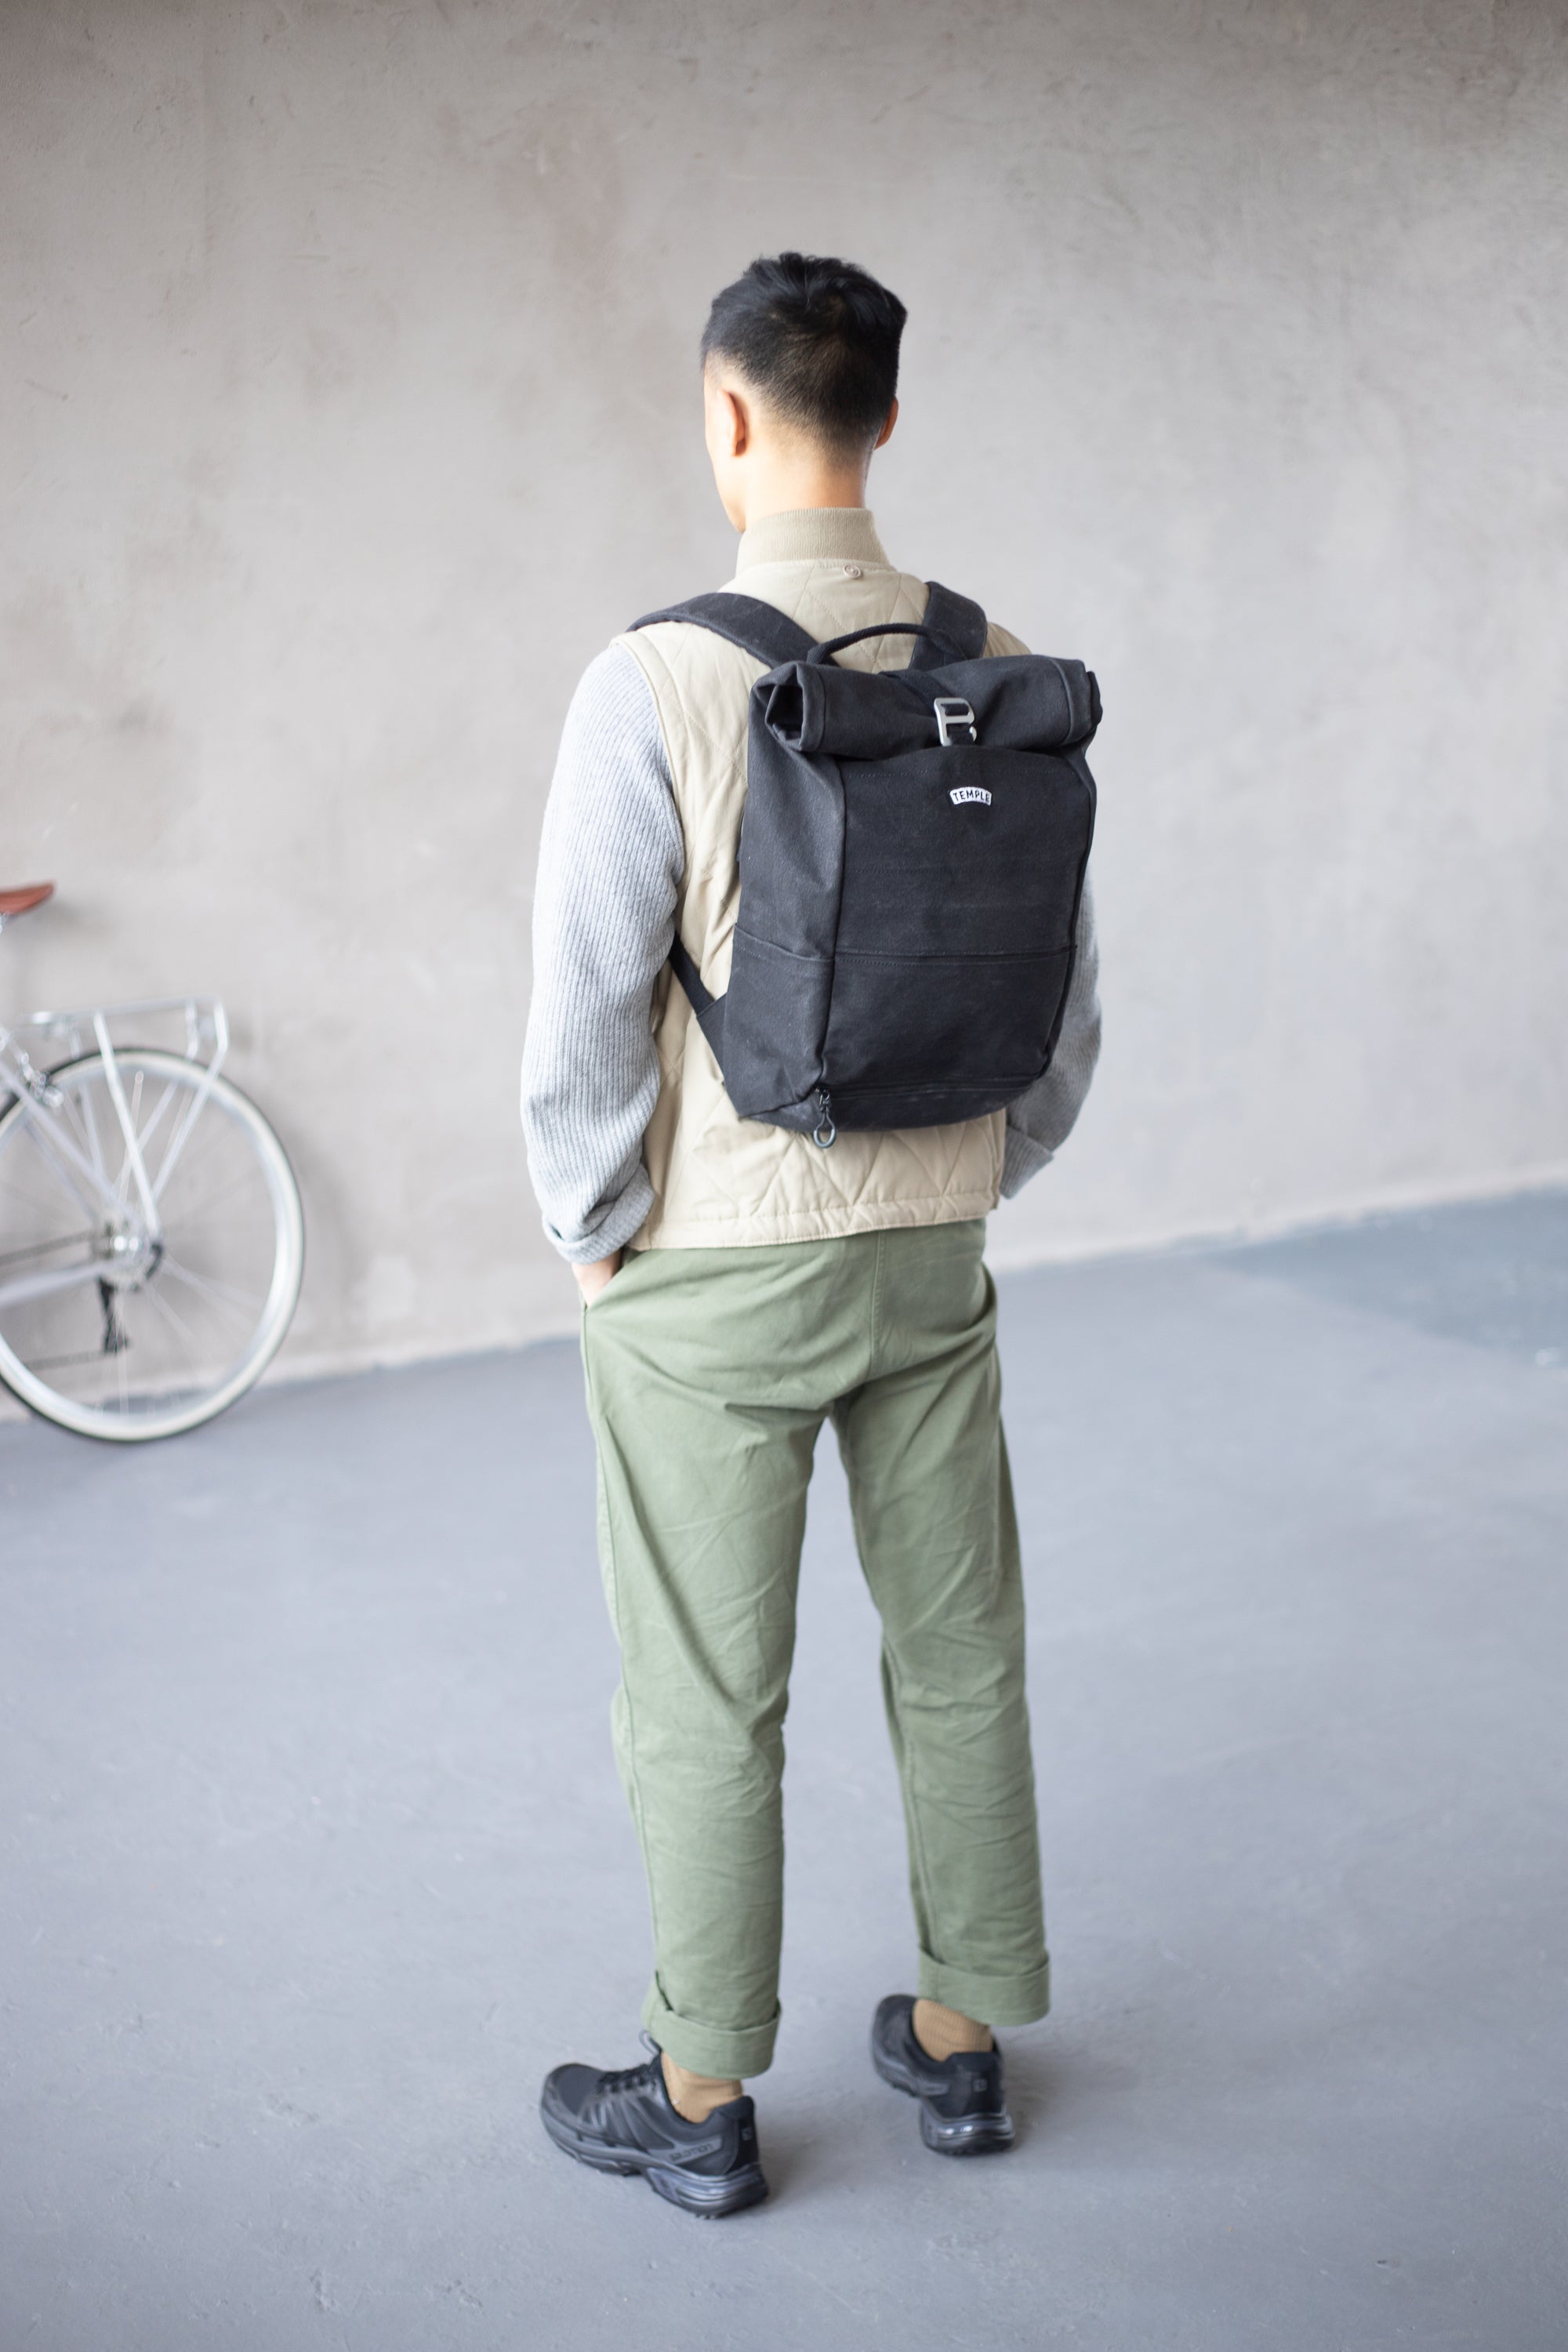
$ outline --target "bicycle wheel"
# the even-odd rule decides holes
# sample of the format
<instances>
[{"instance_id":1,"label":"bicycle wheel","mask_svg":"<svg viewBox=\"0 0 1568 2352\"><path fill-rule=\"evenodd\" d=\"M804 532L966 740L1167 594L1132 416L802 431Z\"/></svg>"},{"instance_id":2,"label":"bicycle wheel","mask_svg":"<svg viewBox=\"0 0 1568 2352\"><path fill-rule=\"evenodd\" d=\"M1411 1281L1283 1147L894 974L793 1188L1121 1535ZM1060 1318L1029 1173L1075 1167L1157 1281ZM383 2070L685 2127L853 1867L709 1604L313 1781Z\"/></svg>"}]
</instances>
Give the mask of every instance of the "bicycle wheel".
<instances>
[{"instance_id":1,"label":"bicycle wheel","mask_svg":"<svg viewBox=\"0 0 1568 2352\"><path fill-rule=\"evenodd\" d=\"M51 1071L52 1108L14 1099L0 1115L0 1380L38 1413L76 1433L115 1442L136 1442L183 1433L214 1417L253 1385L281 1343L298 1298L303 1265L303 1224L298 1189L282 1147L263 1115L233 1085L174 1054L130 1047L114 1055L121 1094L157 1210L159 1231L153 1238L105 1065L95 1054ZM77 1173L85 1160L102 1181L96 1189Z\"/></svg>"}]
</instances>

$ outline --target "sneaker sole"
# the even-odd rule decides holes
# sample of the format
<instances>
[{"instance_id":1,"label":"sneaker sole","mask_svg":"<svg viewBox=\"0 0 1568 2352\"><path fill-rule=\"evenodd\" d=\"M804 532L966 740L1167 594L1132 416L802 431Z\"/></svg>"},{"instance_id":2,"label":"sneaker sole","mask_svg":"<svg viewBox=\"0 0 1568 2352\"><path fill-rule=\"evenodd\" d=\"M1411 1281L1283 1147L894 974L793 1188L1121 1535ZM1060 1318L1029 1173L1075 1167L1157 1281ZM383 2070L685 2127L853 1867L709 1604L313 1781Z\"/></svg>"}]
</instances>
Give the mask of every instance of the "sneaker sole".
<instances>
[{"instance_id":1,"label":"sneaker sole","mask_svg":"<svg viewBox=\"0 0 1568 2352\"><path fill-rule=\"evenodd\" d=\"M1015 2145L1016 2132L1009 2118L983 2117L953 2119L936 2117L922 2101L921 2128L922 2142L931 2150L949 2157L963 2158L1005 2152Z\"/></svg>"},{"instance_id":2,"label":"sneaker sole","mask_svg":"<svg viewBox=\"0 0 1568 2352\"><path fill-rule=\"evenodd\" d=\"M561 2151L594 2170L623 2177L641 2175L655 2193L681 2210L702 2218L720 2218L758 2204L768 2197L768 2186L758 2164L728 2174L709 2177L687 2173L631 2150L616 2152L577 2136L565 2122L542 2107L541 2118L548 2136Z\"/></svg>"}]
</instances>

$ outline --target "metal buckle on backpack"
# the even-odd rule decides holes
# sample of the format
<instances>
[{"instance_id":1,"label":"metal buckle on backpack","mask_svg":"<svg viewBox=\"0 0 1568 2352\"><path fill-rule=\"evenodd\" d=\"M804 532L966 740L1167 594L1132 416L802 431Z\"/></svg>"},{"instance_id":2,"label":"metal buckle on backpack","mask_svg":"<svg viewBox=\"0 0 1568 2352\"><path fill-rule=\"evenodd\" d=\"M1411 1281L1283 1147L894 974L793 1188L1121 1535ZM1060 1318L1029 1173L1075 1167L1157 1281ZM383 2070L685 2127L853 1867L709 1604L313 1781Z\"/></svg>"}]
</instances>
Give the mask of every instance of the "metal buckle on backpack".
<instances>
[{"instance_id":1,"label":"metal buckle on backpack","mask_svg":"<svg viewBox=\"0 0 1568 2352\"><path fill-rule=\"evenodd\" d=\"M933 703L941 745L947 748L954 741L956 730L963 730L967 740L973 743L978 740L976 724L973 709L964 698L953 697L936 698Z\"/></svg>"}]
</instances>

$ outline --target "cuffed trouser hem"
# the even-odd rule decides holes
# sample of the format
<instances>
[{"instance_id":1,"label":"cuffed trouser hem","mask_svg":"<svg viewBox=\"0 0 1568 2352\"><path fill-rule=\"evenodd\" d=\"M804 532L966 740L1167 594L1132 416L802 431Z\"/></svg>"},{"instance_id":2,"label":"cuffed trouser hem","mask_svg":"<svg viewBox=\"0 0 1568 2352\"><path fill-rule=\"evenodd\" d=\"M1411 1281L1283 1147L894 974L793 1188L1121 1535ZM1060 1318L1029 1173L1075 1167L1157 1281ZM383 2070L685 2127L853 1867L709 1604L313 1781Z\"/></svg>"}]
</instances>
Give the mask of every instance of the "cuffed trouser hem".
<instances>
[{"instance_id":1,"label":"cuffed trouser hem","mask_svg":"<svg viewBox=\"0 0 1568 2352\"><path fill-rule=\"evenodd\" d=\"M950 2008L973 2020L994 2026L1022 2026L1043 2018L1049 2009L1049 1960L1043 1954L1037 1967L1022 1975L991 1976L943 1964L921 1950L917 1980L920 1997Z\"/></svg>"},{"instance_id":2,"label":"cuffed trouser hem","mask_svg":"<svg viewBox=\"0 0 1568 2352\"><path fill-rule=\"evenodd\" d=\"M657 1979L650 1986L642 2009L642 2022L660 2046L677 2064L690 2072L719 2079L746 2079L764 2073L771 2065L779 2021L779 2011L763 2025L741 2029L713 2027L682 2017L669 2006Z\"/></svg>"}]
</instances>

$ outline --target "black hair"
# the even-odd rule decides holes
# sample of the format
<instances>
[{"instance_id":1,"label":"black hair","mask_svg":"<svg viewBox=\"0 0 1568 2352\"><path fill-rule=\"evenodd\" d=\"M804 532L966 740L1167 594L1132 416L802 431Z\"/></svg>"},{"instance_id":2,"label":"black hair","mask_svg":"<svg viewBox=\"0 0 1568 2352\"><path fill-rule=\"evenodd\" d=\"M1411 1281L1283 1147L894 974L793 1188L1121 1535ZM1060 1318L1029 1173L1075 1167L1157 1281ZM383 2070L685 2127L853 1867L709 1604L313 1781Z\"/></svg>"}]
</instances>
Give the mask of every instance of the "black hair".
<instances>
[{"instance_id":1,"label":"black hair","mask_svg":"<svg viewBox=\"0 0 1568 2352\"><path fill-rule=\"evenodd\" d=\"M859 453L879 435L896 394L900 345L906 307L865 270L840 259L787 252L758 258L713 300L700 345L702 363L717 354L731 362L781 417L837 451Z\"/></svg>"}]
</instances>

